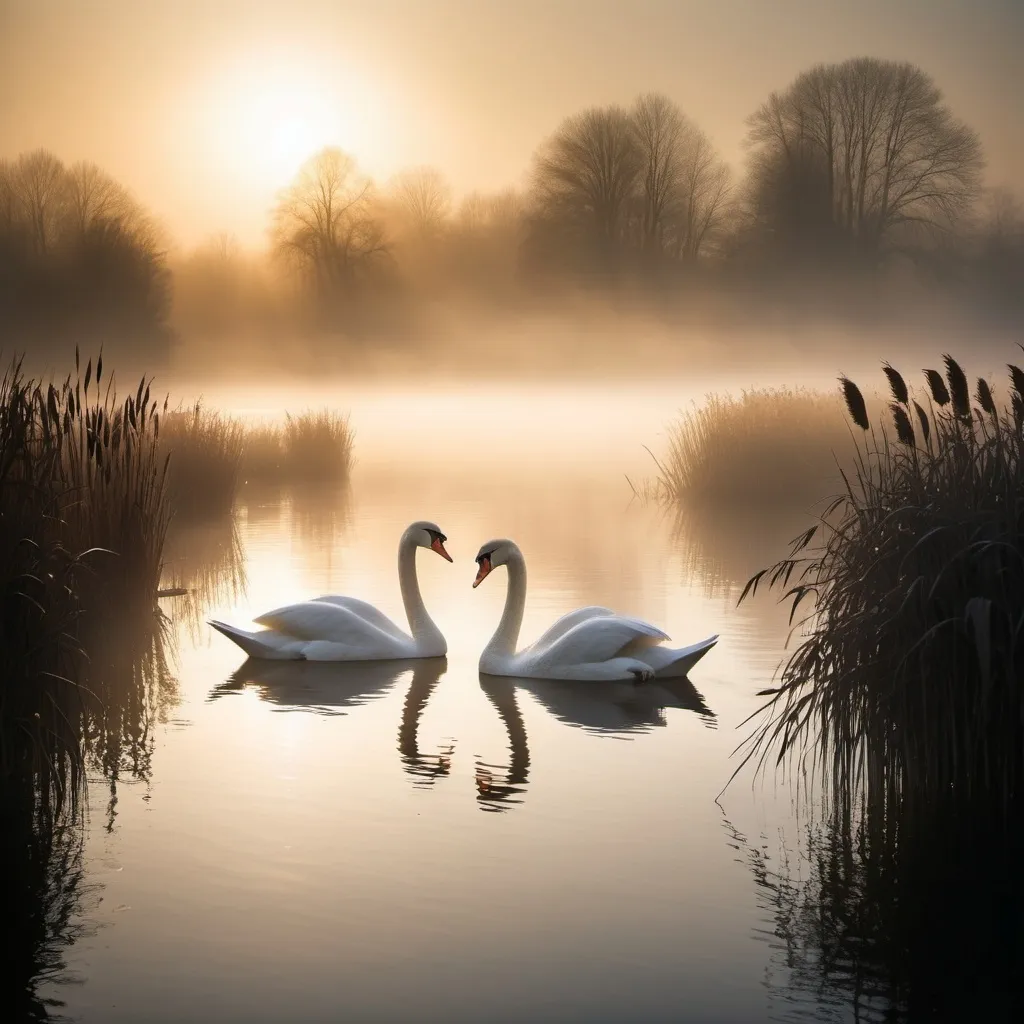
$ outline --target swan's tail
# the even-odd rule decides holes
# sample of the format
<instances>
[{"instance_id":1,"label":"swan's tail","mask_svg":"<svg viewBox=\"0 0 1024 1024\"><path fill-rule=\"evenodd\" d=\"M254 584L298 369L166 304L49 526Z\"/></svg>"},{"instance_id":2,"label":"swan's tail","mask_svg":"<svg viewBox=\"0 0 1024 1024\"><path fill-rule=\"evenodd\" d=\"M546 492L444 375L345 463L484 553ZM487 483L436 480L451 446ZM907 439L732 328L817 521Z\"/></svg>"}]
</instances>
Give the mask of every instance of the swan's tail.
<instances>
[{"instance_id":1,"label":"swan's tail","mask_svg":"<svg viewBox=\"0 0 1024 1024\"><path fill-rule=\"evenodd\" d=\"M278 660L303 660L303 655L296 647L295 639L271 630L252 632L241 629L216 620L209 620L209 625L238 645L249 657L261 659Z\"/></svg>"},{"instance_id":2,"label":"swan's tail","mask_svg":"<svg viewBox=\"0 0 1024 1024\"><path fill-rule=\"evenodd\" d=\"M654 670L655 678L685 677L707 652L717 644L719 638L717 634L704 640L686 647L675 649L658 646L647 648L640 657Z\"/></svg>"}]
</instances>

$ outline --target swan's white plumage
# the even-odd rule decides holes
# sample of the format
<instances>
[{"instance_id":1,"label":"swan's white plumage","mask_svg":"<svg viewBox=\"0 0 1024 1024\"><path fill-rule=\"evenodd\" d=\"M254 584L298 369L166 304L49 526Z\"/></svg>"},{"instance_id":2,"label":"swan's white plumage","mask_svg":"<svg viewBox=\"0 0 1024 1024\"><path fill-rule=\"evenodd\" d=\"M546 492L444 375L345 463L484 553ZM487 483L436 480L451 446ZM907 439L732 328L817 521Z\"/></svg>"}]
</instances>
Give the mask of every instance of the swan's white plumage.
<instances>
[{"instance_id":1,"label":"swan's white plumage","mask_svg":"<svg viewBox=\"0 0 1024 1024\"><path fill-rule=\"evenodd\" d=\"M253 621L267 628L251 632L214 620L211 625L234 642L249 656L266 660L297 660L346 662L438 657L447 654L447 642L424 608L416 574L415 552L417 547L431 548L451 561L443 546L444 536L434 523L419 522L409 525L398 544L399 580L412 635L408 634L375 607L360 599L339 595L330 595L277 608L256 617Z\"/></svg>"},{"instance_id":2,"label":"swan's white plumage","mask_svg":"<svg viewBox=\"0 0 1024 1024\"><path fill-rule=\"evenodd\" d=\"M663 630L640 619L616 614L604 607L590 606L568 613L555 622L534 644L517 653L516 648L525 606L526 584L525 561L519 547L509 540L499 540L483 545L477 558L480 568L477 584L497 565L506 565L508 572L508 590L502 618L493 636L481 655L479 666L482 672L493 675L558 680L600 681L627 680L643 681L655 677L667 678L683 676L717 643L717 635L689 646L675 649L662 646L663 641L670 639Z\"/></svg>"},{"instance_id":3,"label":"swan's white plumage","mask_svg":"<svg viewBox=\"0 0 1024 1024\"><path fill-rule=\"evenodd\" d=\"M392 634L401 637L407 635L390 618L374 606L360 599L341 595L326 595L314 599L315 602L330 604L349 609L367 621Z\"/></svg>"}]
</instances>

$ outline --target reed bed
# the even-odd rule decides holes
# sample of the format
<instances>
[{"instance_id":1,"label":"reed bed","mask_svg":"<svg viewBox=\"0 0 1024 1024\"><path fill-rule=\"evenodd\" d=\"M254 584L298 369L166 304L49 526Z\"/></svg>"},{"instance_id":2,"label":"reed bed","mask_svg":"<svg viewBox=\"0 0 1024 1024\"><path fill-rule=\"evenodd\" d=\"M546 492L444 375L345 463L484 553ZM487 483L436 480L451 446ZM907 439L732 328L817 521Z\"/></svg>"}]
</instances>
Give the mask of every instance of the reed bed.
<instances>
[{"instance_id":1,"label":"reed bed","mask_svg":"<svg viewBox=\"0 0 1024 1024\"><path fill-rule=\"evenodd\" d=\"M793 622L808 598L813 608L799 623L802 639L782 668L778 686L762 692L768 699L740 766L754 760L759 771L773 754L777 766L793 757L801 769L823 779L836 794L865 788L870 798L933 801L953 793L967 800L998 797L1008 806L1021 793L1024 759L1024 371L1010 363L1006 396L980 377L972 388L962 367L947 354L943 371L924 370L925 389L915 393L893 366L884 366L892 398L888 418L872 429L863 394L852 380L840 378L848 413L859 434L855 471L846 478L846 489L793 546L790 556L751 577L739 600L755 593L759 583L785 588Z\"/></svg>"},{"instance_id":2,"label":"reed bed","mask_svg":"<svg viewBox=\"0 0 1024 1024\"><path fill-rule=\"evenodd\" d=\"M6 774L28 773L42 791L70 779L73 788L80 783L85 637L89 623L108 622L127 607L154 608L170 511L166 491L166 463L158 449L159 412L145 379L122 402L109 378L104 386L102 357L87 364L83 375L76 352L76 373L59 385L26 378L15 360L0 383L0 656L5 675L0 688L0 769Z\"/></svg>"},{"instance_id":3,"label":"reed bed","mask_svg":"<svg viewBox=\"0 0 1024 1024\"><path fill-rule=\"evenodd\" d=\"M232 510L240 483L282 484L315 480L334 481L346 479L352 465L353 434L347 418L333 410L308 411L298 415L285 414L284 424L258 424L250 426L197 403L191 407L175 409L165 416L161 433L163 449L170 457L169 475L172 505L177 513L189 517L226 513Z\"/></svg>"},{"instance_id":4,"label":"reed bed","mask_svg":"<svg viewBox=\"0 0 1024 1024\"><path fill-rule=\"evenodd\" d=\"M188 516L199 516L230 511L234 501L245 442L245 433L240 423L197 402L189 407L180 407L167 413L162 424L162 448L169 456L169 488L173 507L176 513Z\"/></svg>"},{"instance_id":5,"label":"reed bed","mask_svg":"<svg viewBox=\"0 0 1024 1024\"><path fill-rule=\"evenodd\" d=\"M840 466L849 463L854 447L837 398L805 389L780 388L745 390L740 397L710 394L704 405L691 409L668 427L668 452L656 461L658 472L649 495L667 503L715 508L807 506L841 488Z\"/></svg>"}]
</instances>

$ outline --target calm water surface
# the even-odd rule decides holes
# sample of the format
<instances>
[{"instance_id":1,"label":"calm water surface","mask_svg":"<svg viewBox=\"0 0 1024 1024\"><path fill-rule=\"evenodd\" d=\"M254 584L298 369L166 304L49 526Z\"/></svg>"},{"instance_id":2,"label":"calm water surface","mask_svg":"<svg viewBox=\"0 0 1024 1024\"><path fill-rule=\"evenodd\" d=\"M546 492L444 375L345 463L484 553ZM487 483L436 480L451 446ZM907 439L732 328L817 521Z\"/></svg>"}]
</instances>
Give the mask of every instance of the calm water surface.
<instances>
[{"instance_id":1,"label":"calm water surface","mask_svg":"<svg viewBox=\"0 0 1024 1024\"><path fill-rule=\"evenodd\" d=\"M81 1021L761 1021L800 1011L844 1020L843 1006L796 999L749 861L796 828L788 794L740 781L715 803L734 766L739 723L753 710L782 653L786 619L770 599L735 608L741 584L803 523L766 525L753 510L747 521L679 524L634 500L629 484L650 470L643 444L659 445L665 423L683 401L678 390L494 393L484 387L436 396L368 391L351 404L358 463L349 487L246 491L234 521L179 525L169 552L168 582L183 582L197 592L169 605L173 678L162 685L148 771L92 785L85 851L84 934L64 952L73 983L46 986L68 1017ZM595 602L657 622L680 644L720 632L721 642L692 673L694 691L481 682L476 662L499 617L506 590L503 571L471 590L479 544L508 535L523 547L530 577L523 643L572 607ZM209 616L242 624L269 607L327 592L358 594L404 624L396 570L396 541L409 520L432 518L446 531L454 565L421 550L418 565L425 601L450 642L447 660L354 668L307 664L245 665L239 650L204 624ZM236 399L235 409L255 416L297 404L269 392Z\"/></svg>"}]
</instances>

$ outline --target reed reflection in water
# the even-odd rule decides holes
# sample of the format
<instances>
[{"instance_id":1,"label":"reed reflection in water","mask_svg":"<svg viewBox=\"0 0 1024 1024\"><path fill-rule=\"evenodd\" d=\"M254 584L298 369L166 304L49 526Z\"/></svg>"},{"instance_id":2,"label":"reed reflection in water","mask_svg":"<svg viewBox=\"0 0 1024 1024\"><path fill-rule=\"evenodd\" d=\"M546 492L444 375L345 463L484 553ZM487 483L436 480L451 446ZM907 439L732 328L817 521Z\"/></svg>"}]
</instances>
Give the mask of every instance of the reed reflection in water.
<instances>
[{"instance_id":1,"label":"reed reflection in water","mask_svg":"<svg viewBox=\"0 0 1024 1024\"><path fill-rule=\"evenodd\" d=\"M0 807L4 812L0 836L0 881L4 894L0 916L0 1001L5 1021L69 1020L61 1014L68 985L85 980L79 971L68 967L70 947L93 932L89 917L102 897L101 886L89 881L84 859L86 784L107 789L102 829L109 834L115 827L120 785L150 782L156 725L167 720L177 700L176 680L171 670L173 632L162 614L143 608L135 614L120 614L116 632L107 623L85 622L83 632L92 656L76 659L67 669L75 680L76 701L64 707L60 728L30 732L16 714L3 717L5 761L0 776ZM39 679L34 688L40 702L48 700L47 679Z\"/></svg>"},{"instance_id":2,"label":"reed reflection in water","mask_svg":"<svg viewBox=\"0 0 1024 1024\"><path fill-rule=\"evenodd\" d=\"M724 820L728 841L751 871L765 925L757 934L771 949L767 979L776 1020L808 1016L873 1022L940 1020L1017 1021L1024 1015L1024 881L1020 869L1024 848L1019 808L991 807L978 800L969 808L950 804L943 806L838 806L812 815L795 846L783 835L778 850L762 836L755 841Z\"/></svg>"}]
</instances>

